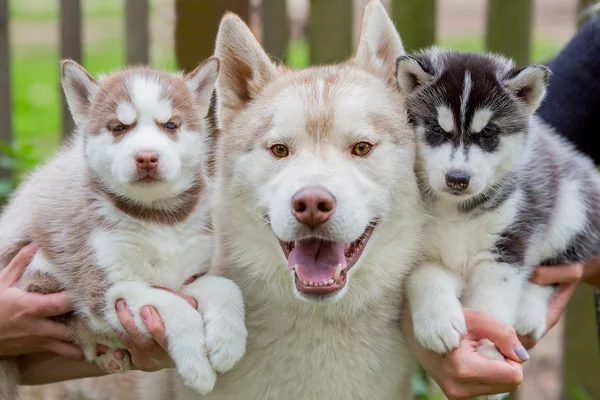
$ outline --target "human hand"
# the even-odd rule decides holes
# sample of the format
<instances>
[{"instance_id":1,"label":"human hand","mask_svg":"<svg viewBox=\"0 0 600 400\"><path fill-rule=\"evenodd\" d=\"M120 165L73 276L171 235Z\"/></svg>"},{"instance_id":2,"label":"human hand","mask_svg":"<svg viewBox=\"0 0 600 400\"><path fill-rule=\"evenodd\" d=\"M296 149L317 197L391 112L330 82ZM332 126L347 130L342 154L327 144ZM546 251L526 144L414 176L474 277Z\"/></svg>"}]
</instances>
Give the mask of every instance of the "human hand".
<instances>
[{"instance_id":1,"label":"human hand","mask_svg":"<svg viewBox=\"0 0 600 400\"><path fill-rule=\"evenodd\" d=\"M46 294L32 293L13 287L25 271L37 249L34 245L27 245L17 254L7 267L0 271L0 331L0 356L13 356L43 351L48 351L78 360L83 359L83 352L69 341L69 333L65 325L63 325L48 318L61 315L73 311L67 293Z\"/></svg>"},{"instance_id":2,"label":"human hand","mask_svg":"<svg viewBox=\"0 0 600 400\"><path fill-rule=\"evenodd\" d=\"M459 347L446 355L441 355L423 348L413 335L411 313L405 312L403 320L403 328L407 342L426 372L437 382L449 400L469 399L479 396L511 392L517 390L523 380L523 362L527 360L529 356L519 341L513 328L494 319L479 311L468 309L463 309L467 327L467 334L462 337ZM508 360L503 361L490 360L477 351L480 340L487 338L493 342Z\"/></svg>"},{"instance_id":3,"label":"human hand","mask_svg":"<svg viewBox=\"0 0 600 400\"><path fill-rule=\"evenodd\" d=\"M174 363L170 358L168 352L168 345L163 322L157 310L151 306L142 307L141 313L142 319L148 331L151 335L153 339L149 339L140 333L135 324L132 313L123 300L118 300L116 305L117 313L127 335L118 334L120 339L129 353L135 369L137 369L148 372L157 371L166 368L174 368ZM189 296L174 292L166 289L162 289L183 298L195 309L197 309L197 304L196 300ZM107 348L100 345L100 353L106 352ZM113 368L118 369L118 365L114 364ZM114 355L118 357L120 350Z\"/></svg>"}]
</instances>

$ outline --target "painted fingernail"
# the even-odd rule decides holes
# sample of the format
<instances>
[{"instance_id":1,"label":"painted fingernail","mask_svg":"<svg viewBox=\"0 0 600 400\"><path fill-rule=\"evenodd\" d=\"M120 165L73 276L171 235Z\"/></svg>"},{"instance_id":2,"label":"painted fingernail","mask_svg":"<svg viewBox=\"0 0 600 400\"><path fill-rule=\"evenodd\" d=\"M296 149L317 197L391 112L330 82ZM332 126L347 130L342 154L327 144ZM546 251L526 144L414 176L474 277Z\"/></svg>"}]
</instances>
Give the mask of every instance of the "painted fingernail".
<instances>
[{"instance_id":1,"label":"painted fingernail","mask_svg":"<svg viewBox=\"0 0 600 400\"><path fill-rule=\"evenodd\" d=\"M149 307L143 307L141 311L141 315L144 321L148 322L151 318L152 316Z\"/></svg>"},{"instance_id":2,"label":"painted fingernail","mask_svg":"<svg viewBox=\"0 0 600 400\"><path fill-rule=\"evenodd\" d=\"M521 361L526 361L529 359L529 355L525 348L520 343L515 346L514 351Z\"/></svg>"},{"instance_id":3,"label":"painted fingernail","mask_svg":"<svg viewBox=\"0 0 600 400\"><path fill-rule=\"evenodd\" d=\"M119 360L123 360L124 359L124 355L122 351L119 350L115 351L114 356L114 357Z\"/></svg>"},{"instance_id":4,"label":"painted fingernail","mask_svg":"<svg viewBox=\"0 0 600 400\"><path fill-rule=\"evenodd\" d=\"M122 300L118 300L116 304L116 305L118 312L123 312L125 311L127 307L125 302Z\"/></svg>"}]
</instances>

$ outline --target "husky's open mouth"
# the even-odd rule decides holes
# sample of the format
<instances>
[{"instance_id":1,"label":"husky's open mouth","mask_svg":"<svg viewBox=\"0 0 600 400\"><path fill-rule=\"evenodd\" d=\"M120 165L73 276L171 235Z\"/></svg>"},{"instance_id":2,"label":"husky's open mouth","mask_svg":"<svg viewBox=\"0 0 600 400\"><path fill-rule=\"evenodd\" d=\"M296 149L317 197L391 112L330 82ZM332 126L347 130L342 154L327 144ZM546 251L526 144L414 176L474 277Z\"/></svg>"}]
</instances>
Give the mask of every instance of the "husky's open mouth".
<instances>
[{"instance_id":1,"label":"husky's open mouth","mask_svg":"<svg viewBox=\"0 0 600 400\"><path fill-rule=\"evenodd\" d=\"M295 271L295 282L297 290L305 294L318 295L329 295L342 289L346 284L348 272L359 259L373 231L375 223L369 225L357 240L349 244L341 242L333 242L315 238L304 239L294 242L279 242L288 261L288 269Z\"/></svg>"}]
</instances>

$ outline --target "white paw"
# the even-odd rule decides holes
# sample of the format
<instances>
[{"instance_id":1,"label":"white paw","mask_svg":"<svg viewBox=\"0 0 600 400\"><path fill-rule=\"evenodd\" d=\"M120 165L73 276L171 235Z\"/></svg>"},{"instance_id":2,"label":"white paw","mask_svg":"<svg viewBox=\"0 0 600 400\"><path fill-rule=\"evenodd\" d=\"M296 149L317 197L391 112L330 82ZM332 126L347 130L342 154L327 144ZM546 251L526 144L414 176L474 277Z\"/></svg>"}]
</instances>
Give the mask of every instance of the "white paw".
<instances>
[{"instance_id":1,"label":"white paw","mask_svg":"<svg viewBox=\"0 0 600 400\"><path fill-rule=\"evenodd\" d=\"M499 394L484 396L483 399L490 400L501 400L508 397L511 394L509 393L501 393L503 394Z\"/></svg>"},{"instance_id":2,"label":"white paw","mask_svg":"<svg viewBox=\"0 0 600 400\"><path fill-rule=\"evenodd\" d=\"M503 355L490 340L485 339L480 342L477 351L483 355L487 358L491 360L498 360L503 361L506 359Z\"/></svg>"},{"instance_id":3,"label":"white paw","mask_svg":"<svg viewBox=\"0 0 600 400\"><path fill-rule=\"evenodd\" d=\"M515 329L519 335L525 336L527 335L538 341L546 331L546 324L547 308L545 304L530 302L528 302L521 307L517 316L517 321L515 325Z\"/></svg>"},{"instance_id":4,"label":"white paw","mask_svg":"<svg viewBox=\"0 0 600 400\"><path fill-rule=\"evenodd\" d=\"M184 362L176 363L178 372L181 376L185 385L199 392L200 394L205 395L213 390L216 382L216 374L210 365L203 350L202 353L195 356L193 354L189 354L189 358Z\"/></svg>"},{"instance_id":5,"label":"white paw","mask_svg":"<svg viewBox=\"0 0 600 400\"><path fill-rule=\"evenodd\" d=\"M186 287L186 293L191 295L199 301L199 309L203 317L205 329L205 343L208 357L214 370L220 373L230 371L245 354L247 334L245 323L244 303L241 291L233 281L225 278L214 276L205 276Z\"/></svg>"},{"instance_id":6,"label":"white paw","mask_svg":"<svg viewBox=\"0 0 600 400\"><path fill-rule=\"evenodd\" d=\"M207 313L205 317L206 341L206 346L211 363L215 371L222 373L226 372L232 369L237 362L241 360L246 350L246 344L247 332L243 314L223 312L224 313Z\"/></svg>"},{"instance_id":7,"label":"white paw","mask_svg":"<svg viewBox=\"0 0 600 400\"><path fill-rule=\"evenodd\" d=\"M128 372L131 367L131 360L130 356L128 352L124 350L119 351L120 356L118 358L115 354L117 350L115 349L109 349L106 353L96 357L95 361L100 368L104 371L108 373L124 373Z\"/></svg>"},{"instance_id":8,"label":"white paw","mask_svg":"<svg viewBox=\"0 0 600 400\"><path fill-rule=\"evenodd\" d=\"M439 354L445 354L450 352L459 346L462 335L466 333L466 322L461 308L457 307L456 310L452 308L430 312L420 310L415 312L412 316L415 336L422 346Z\"/></svg>"},{"instance_id":9,"label":"white paw","mask_svg":"<svg viewBox=\"0 0 600 400\"><path fill-rule=\"evenodd\" d=\"M502 354L491 341L485 339L480 342L477 351L483 355L487 358L491 360L499 360L504 362L505 358ZM511 393L503 393L499 394L484 396L481 398L488 400L500 400L508 397Z\"/></svg>"},{"instance_id":10,"label":"white paw","mask_svg":"<svg viewBox=\"0 0 600 400\"><path fill-rule=\"evenodd\" d=\"M216 373L213 369L207 355L205 329L201 315L193 309L193 313L184 320L171 320L167 333L171 333L169 337L169 353L176 366L176 369L183 379L184 383L189 387L199 392L204 395L212 391L216 382Z\"/></svg>"}]
</instances>

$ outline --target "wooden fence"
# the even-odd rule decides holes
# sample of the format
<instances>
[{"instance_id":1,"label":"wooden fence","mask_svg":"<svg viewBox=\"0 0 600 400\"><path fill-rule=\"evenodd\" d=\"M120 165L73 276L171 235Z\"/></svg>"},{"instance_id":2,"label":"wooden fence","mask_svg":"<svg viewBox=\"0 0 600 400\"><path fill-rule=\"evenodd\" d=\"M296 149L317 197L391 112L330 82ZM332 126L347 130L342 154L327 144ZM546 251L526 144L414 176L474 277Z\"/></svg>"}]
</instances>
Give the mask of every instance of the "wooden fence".
<instances>
[{"instance_id":1,"label":"wooden fence","mask_svg":"<svg viewBox=\"0 0 600 400\"><path fill-rule=\"evenodd\" d=\"M249 0L174 0L176 17L175 29L175 55L178 66L185 70L192 70L198 63L212 54L215 35L220 18L226 10L233 11L249 22L252 10ZM567 313L564 398L570 398L566 393L571 383L582 384L592 397L600 400L600 373L597 341L593 334L593 311L590 293L582 288L576 294ZM367 2L364 0L310 0L310 12L307 31L310 64L319 64L342 61L351 55L353 48L353 1ZM521 65L529 62L533 13L531 0L488 0L485 40L486 49L513 57ZM382 0L387 5L408 50L426 47L436 42L436 0ZM149 5L147 0L125 0L124 14L126 62L130 64L149 63ZM12 124L10 66L10 50L8 0L0 0L0 141L12 142ZM286 0L263 0L259 15L261 20L262 42L268 53L279 59L283 59L289 41L289 26L286 11ZM82 0L55 0L60 2L60 58L69 58L85 63L82 59ZM62 133L65 138L72 132L73 123L61 95L62 109ZM581 8L591 4L592 0L579 0ZM2 170L0 178L10 176L12 171Z\"/></svg>"}]
</instances>

